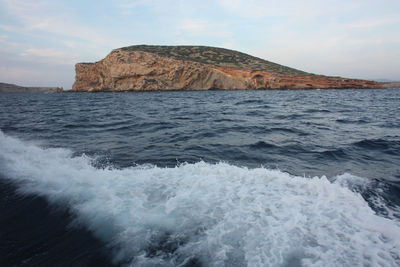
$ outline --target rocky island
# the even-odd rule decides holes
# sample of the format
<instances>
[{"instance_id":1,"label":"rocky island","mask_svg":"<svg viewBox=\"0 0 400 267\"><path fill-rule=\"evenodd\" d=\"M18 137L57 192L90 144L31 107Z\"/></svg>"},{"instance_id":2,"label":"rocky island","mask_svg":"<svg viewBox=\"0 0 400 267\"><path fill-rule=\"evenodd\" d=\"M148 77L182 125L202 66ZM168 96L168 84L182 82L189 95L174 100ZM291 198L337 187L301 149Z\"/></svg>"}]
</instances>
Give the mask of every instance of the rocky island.
<instances>
[{"instance_id":1,"label":"rocky island","mask_svg":"<svg viewBox=\"0 0 400 267\"><path fill-rule=\"evenodd\" d=\"M383 88L379 83L372 81L317 75L294 69L236 51L221 48L201 46L160 46L138 45L115 49L103 59L94 63L79 63L75 65L76 77L72 90L76 92L117 91L185 90L208 90L261 89L335 89L358 88Z\"/></svg>"}]
</instances>

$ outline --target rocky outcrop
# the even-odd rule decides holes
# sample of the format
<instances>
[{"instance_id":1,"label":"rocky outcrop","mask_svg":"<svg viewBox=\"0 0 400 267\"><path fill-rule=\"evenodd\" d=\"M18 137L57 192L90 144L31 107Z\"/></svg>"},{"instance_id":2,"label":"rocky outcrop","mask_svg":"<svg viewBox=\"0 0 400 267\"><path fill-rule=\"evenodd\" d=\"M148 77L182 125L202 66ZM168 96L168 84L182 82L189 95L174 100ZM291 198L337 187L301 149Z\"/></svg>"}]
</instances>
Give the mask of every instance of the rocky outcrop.
<instances>
[{"instance_id":1,"label":"rocky outcrop","mask_svg":"<svg viewBox=\"0 0 400 267\"><path fill-rule=\"evenodd\" d=\"M214 63L207 61L207 63L196 62L195 59L199 57L181 59L176 56L161 55L158 53L121 48L114 50L104 59L95 63L76 63L76 78L72 91L139 91L162 90L211 90L215 89L222 90L249 89L318 89L367 88L381 88L381 84L371 81L321 76L308 74L285 67L280 69L288 68L288 74L269 71L255 61L257 66L261 66L265 70L244 69L225 62ZM280 65L263 61L275 65Z\"/></svg>"}]
</instances>

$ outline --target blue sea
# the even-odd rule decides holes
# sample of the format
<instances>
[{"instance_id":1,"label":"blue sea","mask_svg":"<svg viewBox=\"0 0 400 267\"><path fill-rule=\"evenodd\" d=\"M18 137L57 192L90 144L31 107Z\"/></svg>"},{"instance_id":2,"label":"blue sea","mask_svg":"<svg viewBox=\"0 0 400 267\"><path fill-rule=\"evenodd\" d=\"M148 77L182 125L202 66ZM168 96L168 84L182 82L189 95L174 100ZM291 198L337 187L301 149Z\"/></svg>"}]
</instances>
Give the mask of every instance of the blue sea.
<instances>
[{"instance_id":1,"label":"blue sea","mask_svg":"<svg viewBox=\"0 0 400 267\"><path fill-rule=\"evenodd\" d=\"M192 91L119 93L7 94L0 94L0 266L400 266L400 89L371 90L230 91Z\"/></svg>"}]
</instances>

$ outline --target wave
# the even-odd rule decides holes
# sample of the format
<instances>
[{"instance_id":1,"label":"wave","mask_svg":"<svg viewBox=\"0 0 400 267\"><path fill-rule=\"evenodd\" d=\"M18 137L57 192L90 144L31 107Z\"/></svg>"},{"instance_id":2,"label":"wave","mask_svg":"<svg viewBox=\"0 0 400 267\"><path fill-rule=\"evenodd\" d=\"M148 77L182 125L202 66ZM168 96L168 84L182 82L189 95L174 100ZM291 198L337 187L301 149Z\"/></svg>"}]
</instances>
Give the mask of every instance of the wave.
<instances>
[{"instance_id":1,"label":"wave","mask_svg":"<svg viewBox=\"0 0 400 267\"><path fill-rule=\"evenodd\" d=\"M240 101L234 104L236 105L240 105L255 104L265 104L265 101L264 100L256 99L247 99L245 100Z\"/></svg>"},{"instance_id":2,"label":"wave","mask_svg":"<svg viewBox=\"0 0 400 267\"><path fill-rule=\"evenodd\" d=\"M400 150L400 141L396 140L391 140L384 138L386 139L365 139L354 143L351 145L358 147L370 150L375 150L388 152L392 152L394 153Z\"/></svg>"},{"instance_id":3,"label":"wave","mask_svg":"<svg viewBox=\"0 0 400 267\"><path fill-rule=\"evenodd\" d=\"M332 160L341 160L346 159L349 157L348 154L345 149L337 148L339 149L325 150L320 152L316 152L318 156L319 156L322 158Z\"/></svg>"},{"instance_id":4,"label":"wave","mask_svg":"<svg viewBox=\"0 0 400 267\"><path fill-rule=\"evenodd\" d=\"M274 149L279 148L279 147L273 144L262 141L259 141L253 144L248 145L250 148L255 149Z\"/></svg>"},{"instance_id":5,"label":"wave","mask_svg":"<svg viewBox=\"0 0 400 267\"><path fill-rule=\"evenodd\" d=\"M85 227L109 246L115 263L139 266L184 266L192 264L211 266L245 266L324 265L328 266L373 265L395 266L400 264L400 222L394 217L383 217L376 214L357 190L353 190L354 184L368 187L368 179L347 174L339 175L330 181L325 177L305 178L291 175L280 171L261 168L250 169L225 163L211 164L204 162L192 164L182 164L173 168L162 168L152 165L142 165L120 169L109 167L100 169L93 166L94 159L86 156L72 157L72 151L59 148L45 148L5 135L0 131L0 171L18 186L20 193L45 197L52 204L67 207L76 215L75 223Z\"/></svg>"},{"instance_id":6,"label":"wave","mask_svg":"<svg viewBox=\"0 0 400 267\"><path fill-rule=\"evenodd\" d=\"M310 108L312 109L308 109L303 112L308 113L330 113L333 112L327 109L322 109Z\"/></svg>"},{"instance_id":7,"label":"wave","mask_svg":"<svg viewBox=\"0 0 400 267\"><path fill-rule=\"evenodd\" d=\"M350 125L359 124L367 124L368 122L368 120L360 119L337 119L336 122L344 124L352 124Z\"/></svg>"}]
</instances>

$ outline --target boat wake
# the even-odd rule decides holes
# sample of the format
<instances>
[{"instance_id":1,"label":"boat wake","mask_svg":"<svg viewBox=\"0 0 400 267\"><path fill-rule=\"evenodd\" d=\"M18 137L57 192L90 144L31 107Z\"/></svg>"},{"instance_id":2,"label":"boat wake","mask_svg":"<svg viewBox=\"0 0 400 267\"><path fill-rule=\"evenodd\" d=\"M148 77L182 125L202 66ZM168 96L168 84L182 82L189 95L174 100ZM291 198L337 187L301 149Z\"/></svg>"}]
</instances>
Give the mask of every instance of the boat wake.
<instances>
[{"instance_id":1,"label":"boat wake","mask_svg":"<svg viewBox=\"0 0 400 267\"><path fill-rule=\"evenodd\" d=\"M150 164L120 169L111 167L101 168L95 167L95 159L85 156L73 157L72 151L60 148L46 148L8 136L0 131L0 172L17 186L19 193L42 196L53 205L67 207L75 216L74 224L88 229L109 247L115 263L139 266L183 266L194 265L217 266L295 266L299 265L314 266L348 266L352 265L391 266L400 265L400 223L393 208L389 208L380 197L373 198L375 203L390 210L385 216L376 213L362 196L360 190L369 187L370 181L366 178L345 174L329 179L325 177L309 178L294 176L284 172L262 168L249 169L224 163L212 164L201 162L193 164L182 164L173 168L161 168Z\"/></svg>"}]
</instances>

